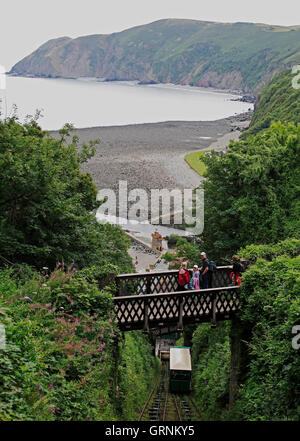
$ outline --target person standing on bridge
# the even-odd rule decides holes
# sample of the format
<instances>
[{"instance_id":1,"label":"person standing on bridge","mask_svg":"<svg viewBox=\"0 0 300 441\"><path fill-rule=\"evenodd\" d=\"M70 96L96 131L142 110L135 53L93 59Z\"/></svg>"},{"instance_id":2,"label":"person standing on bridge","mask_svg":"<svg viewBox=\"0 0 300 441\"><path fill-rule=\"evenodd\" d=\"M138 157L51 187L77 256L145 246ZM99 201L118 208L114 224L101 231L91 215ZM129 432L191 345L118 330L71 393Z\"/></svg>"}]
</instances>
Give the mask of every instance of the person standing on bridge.
<instances>
[{"instance_id":1,"label":"person standing on bridge","mask_svg":"<svg viewBox=\"0 0 300 441\"><path fill-rule=\"evenodd\" d=\"M207 257L205 252L201 252L202 264L202 268L201 266L200 272L202 276L202 289L208 289L209 273L209 261Z\"/></svg>"},{"instance_id":2,"label":"person standing on bridge","mask_svg":"<svg viewBox=\"0 0 300 441\"><path fill-rule=\"evenodd\" d=\"M179 269L178 287L177 290L180 291L186 290L189 288L190 278L189 272L187 268L187 262L182 262L182 263Z\"/></svg>"},{"instance_id":3,"label":"person standing on bridge","mask_svg":"<svg viewBox=\"0 0 300 441\"><path fill-rule=\"evenodd\" d=\"M198 268L198 265L194 265L192 274L192 278L190 284L190 288L192 289L199 290L199 284L200 272Z\"/></svg>"},{"instance_id":4,"label":"person standing on bridge","mask_svg":"<svg viewBox=\"0 0 300 441\"><path fill-rule=\"evenodd\" d=\"M235 256L232 256L233 262L233 270L230 275L230 279L234 282L235 286L240 286L242 282L241 274L244 270L244 267L239 258L237 255L233 255Z\"/></svg>"}]
</instances>

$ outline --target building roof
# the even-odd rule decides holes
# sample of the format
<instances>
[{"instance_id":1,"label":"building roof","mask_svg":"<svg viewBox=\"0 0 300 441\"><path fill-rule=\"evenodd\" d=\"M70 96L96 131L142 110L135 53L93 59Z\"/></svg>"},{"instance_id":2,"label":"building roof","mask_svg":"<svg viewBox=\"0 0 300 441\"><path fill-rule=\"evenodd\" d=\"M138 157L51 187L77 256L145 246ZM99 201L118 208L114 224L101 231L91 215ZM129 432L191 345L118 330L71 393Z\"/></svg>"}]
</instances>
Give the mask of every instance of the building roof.
<instances>
[{"instance_id":1,"label":"building roof","mask_svg":"<svg viewBox=\"0 0 300 441\"><path fill-rule=\"evenodd\" d=\"M170 350L170 370L179 370L190 371L192 370L191 363L190 348L186 347L171 347Z\"/></svg>"}]
</instances>

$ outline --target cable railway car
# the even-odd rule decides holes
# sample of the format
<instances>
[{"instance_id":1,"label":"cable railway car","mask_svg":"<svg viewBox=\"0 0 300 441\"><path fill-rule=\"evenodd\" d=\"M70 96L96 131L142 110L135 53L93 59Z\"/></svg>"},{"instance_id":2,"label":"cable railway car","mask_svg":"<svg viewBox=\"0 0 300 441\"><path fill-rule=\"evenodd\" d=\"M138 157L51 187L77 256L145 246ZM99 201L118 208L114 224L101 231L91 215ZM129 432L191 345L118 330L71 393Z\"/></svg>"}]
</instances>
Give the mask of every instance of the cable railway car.
<instances>
[{"instance_id":1,"label":"cable railway car","mask_svg":"<svg viewBox=\"0 0 300 441\"><path fill-rule=\"evenodd\" d=\"M170 392L174 392L176 393L181 392L185 393L190 392L191 388L191 374L192 370L190 348L182 346L170 347L170 353L169 376L169 386Z\"/></svg>"}]
</instances>

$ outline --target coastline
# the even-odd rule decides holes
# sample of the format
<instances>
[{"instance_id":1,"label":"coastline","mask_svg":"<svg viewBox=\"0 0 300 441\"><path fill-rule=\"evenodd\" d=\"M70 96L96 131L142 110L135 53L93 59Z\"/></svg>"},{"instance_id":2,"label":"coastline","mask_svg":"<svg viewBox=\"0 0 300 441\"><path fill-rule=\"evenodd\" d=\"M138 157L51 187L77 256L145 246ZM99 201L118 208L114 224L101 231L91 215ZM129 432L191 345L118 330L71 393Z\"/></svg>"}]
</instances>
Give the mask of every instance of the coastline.
<instances>
[{"instance_id":1,"label":"coastline","mask_svg":"<svg viewBox=\"0 0 300 441\"><path fill-rule=\"evenodd\" d=\"M136 124L124 126L106 126L81 129L75 129L71 134L78 136L81 144L92 139L101 138L101 143L96 148L95 156L82 166L83 171L91 174L98 189L109 188L119 194L119 180L127 181L128 191L138 188L145 189L149 195L152 189L167 189L172 190L176 188L182 189L187 188L193 189L199 186L203 178L187 164L184 158L187 153L202 150L224 150L228 145L231 139L238 140L242 130L248 127L253 112L248 112L220 120L191 122L177 121L154 123ZM133 239L129 252L137 272L144 271L152 264L158 263L153 270L166 269L167 265L161 258L149 252L145 247L138 245ZM130 230L131 235L151 246L151 234L142 226L137 226ZM54 136L59 136L57 131L50 133Z\"/></svg>"},{"instance_id":2,"label":"coastline","mask_svg":"<svg viewBox=\"0 0 300 441\"><path fill-rule=\"evenodd\" d=\"M255 103L256 97L253 92L241 89L220 89L213 87L193 86L189 84L183 83L170 83L148 82L144 82L136 79L128 80L116 79L112 79L93 77L75 77L53 76L26 74L11 73L11 71L6 73L7 76L16 77L37 79L58 80L56 79L92 82L130 84L134 83L136 85L141 86L168 87L204 91L214 93L221 93L234 95L241 96L233 101L238 101L245 102L244 97L250 97L253 99L250 101L245 101L251 103Z\"/></svg>"},{"instance_id":3,"label":"coastline","mask_svg":"<svg viewBox=\"0 0 300 441\"><path fill-rule=\"evenodd\" d=\"M108 188L118 192L118 181L125 179L128 183L128 191L137 188L141 188L147 191L153 189L196 188L201 181L201 177L184 161L184 156L188 153L203 150L212 149L221 150L228 145L230 139L237 140L242 130L248 126L251 118L252 112L245 113L214 121L173 121L115 126L106 126L75 129L71 134L78 136L81 143L85 143L92 139L100 138L101 142L96 148L95 156L83 165L83 171L91 174L98 189ZM59 137L58 131L51 131L52 136Z\"/></svg>"}]
</instances>

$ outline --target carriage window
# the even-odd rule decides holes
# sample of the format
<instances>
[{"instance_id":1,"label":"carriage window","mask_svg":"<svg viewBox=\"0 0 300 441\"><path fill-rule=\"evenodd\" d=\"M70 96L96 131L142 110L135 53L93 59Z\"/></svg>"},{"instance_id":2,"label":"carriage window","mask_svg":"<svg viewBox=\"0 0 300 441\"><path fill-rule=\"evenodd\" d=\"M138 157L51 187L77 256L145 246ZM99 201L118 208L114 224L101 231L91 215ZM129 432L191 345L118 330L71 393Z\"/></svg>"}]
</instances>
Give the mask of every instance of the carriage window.
<instances>
[{"instance_id":1,"label":"carriage window","mask_svg":"<svg viewBox=\"0 0 300 441\"><path fill-rule=\"evenodd\" d=\"M190 371L171 371L171 378L174 379L178 380L182 380L186 379L190 377Z\"/></svg>"}]
</instances>

